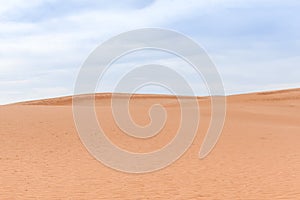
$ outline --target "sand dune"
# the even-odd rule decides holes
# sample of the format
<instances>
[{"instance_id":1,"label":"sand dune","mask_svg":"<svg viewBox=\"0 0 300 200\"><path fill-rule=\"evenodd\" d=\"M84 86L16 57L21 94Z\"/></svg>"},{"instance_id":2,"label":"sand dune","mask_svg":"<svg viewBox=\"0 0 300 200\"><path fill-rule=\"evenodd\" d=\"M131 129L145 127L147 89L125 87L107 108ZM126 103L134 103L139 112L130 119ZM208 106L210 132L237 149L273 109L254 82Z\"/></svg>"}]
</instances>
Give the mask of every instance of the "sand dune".
<instances>
[{"instance_id":1,"label":"sand dune","mask_svg":"<svg viewBox=\"0 0 300 200\"><path fill-rule=\"evenodd\" d=\"M152 173L138 175L119 172L106 167L94 159L87 151L80 141L75 128L72 113L72 97L66 97L19 103L0 107L0 199L131 199L260 199L300 199L300 89L237 95L228 97L227 117L223 133L217 145L208 157L203 160L198 160L198 153L209 124L210 116L210 103L209 98L198 98L201 111L201 120L197 136L190 149L177 161L165 169ZM158 102L165 106L168 114L168 120L161 133L155 137L144 140L128 137L115 124L112 117L110 103L111 94L96 94L96 101L98 117L109 138L120 147L135 152L148 152L164 146L173 137L180 123L179 116L180 110L176 98L171 96L157 95L135 95L131 104L133 119L139 124L147 124L150 120L147 111L152 104Z\"/></svg>"}]
</instances>

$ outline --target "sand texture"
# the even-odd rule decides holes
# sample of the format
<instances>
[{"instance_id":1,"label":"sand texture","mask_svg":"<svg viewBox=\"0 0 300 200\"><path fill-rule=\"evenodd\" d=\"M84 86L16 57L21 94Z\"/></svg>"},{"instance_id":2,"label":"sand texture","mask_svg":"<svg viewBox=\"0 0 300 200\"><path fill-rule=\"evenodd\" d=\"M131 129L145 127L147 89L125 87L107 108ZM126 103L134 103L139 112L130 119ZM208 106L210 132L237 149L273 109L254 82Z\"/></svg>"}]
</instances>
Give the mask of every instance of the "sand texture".
<instances>
[{"instance_id":1,"label":"sand texture","mask_svg":"<svg viewBox=\"0 0 300 200\"><path fill-rule=\"evenodd\" d=\"M280 199L293 200L300 199L300 89L231 96L227 98L227 116L223 132L218 143L209 156L202 160L198 160L198 153L210 121L210 102L208 98L198 98L201 111L201 119L197 136L189 150L178 160L170 166L156 172L145 174L129 174L113 170L103 165L91 156L81 142L75 128L72 112L72 98L68 97L20 103L0 107L0 200L25 199L120 199L124 200L141 199L201 199L205 200L214 199L227 200L240 199L268 199L273 200ZM131 105L132 116L136 123L143 125L150 121L147 111L152 103L160 103L166 107L168 118L165 126L157 136L147 139L138 139L127 136L116 126L112 117L110 103L111 94L98 94L96 98L96 108L99 120L108 137L119 147L136 152L148 152L164 146L169 141L173 138L180 124L180 108L175 98L161 95L137 95L132 98Z\"/></svg>"}]
</instances>

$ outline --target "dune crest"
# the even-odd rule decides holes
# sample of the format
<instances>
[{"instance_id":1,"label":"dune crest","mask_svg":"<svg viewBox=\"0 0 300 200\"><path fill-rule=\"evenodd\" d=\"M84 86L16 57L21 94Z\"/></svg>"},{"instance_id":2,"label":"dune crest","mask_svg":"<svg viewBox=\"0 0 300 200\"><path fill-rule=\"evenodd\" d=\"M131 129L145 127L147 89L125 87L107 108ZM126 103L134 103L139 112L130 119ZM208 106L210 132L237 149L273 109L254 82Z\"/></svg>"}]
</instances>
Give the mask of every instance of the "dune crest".
<instances>
[{"instance_id":1,"label":"dune crest","mask_svg":"<svg viewBox=\"0 0 300 200\"><path fill-rule=\"evenodd\" d=\"M288 90L281 90L265 92L260 92L238 95L234 95L228 96L228 98L236 100L240 99L245 100L245 99L252 100L264 100L268 101L289 100L289 99L296 100L300 100L300 89L290 89ZM16 103L9 105L49 105L60 106L58 105L65 106L72 105L72 96L64 96L66 97L48 98L50 99L35 100ZM134 94L130 97L133 99L170 99L176 99L176 96L172 95L167 95L159 94L161 95L153 94ZM96 93L95 96L96 102L105 99L111 99L113 93ZM119 98L126 97L130 96L130 94L122 93L115 94L115 96ZM209 99L209 97L196 97L199 99L205 100ZM85 99L87 95L81 95L80 98ZM189 97L180 96L180 98L187 98Z\"/></svg>"}]
</instances>

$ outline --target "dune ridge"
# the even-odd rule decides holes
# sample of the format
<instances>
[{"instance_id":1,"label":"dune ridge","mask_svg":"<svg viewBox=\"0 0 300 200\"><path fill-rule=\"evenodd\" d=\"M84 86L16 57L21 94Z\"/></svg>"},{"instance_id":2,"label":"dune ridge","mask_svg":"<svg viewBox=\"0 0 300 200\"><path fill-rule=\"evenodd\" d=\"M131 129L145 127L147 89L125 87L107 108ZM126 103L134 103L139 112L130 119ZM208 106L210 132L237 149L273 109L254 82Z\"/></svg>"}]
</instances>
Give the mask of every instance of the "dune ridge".
<instances>
[{"instance_id":1,"label":"dune ridge","mask_svg":"<svg viewBox=\"0 0 300 200\"><path fill-rule=\"evenodd\" d=\"M287 100L291 99L298 100L300 99L300 89L284 89L286 90L281 90L262 92L257 92L245 94L230 95L226 98L237 99L241 98L243 101L247 98L255 100L263 100L267 101L278 100ZM129 96L133 99L142 99L146 98L155 99L176 99L177 97L173 95L155 94L133 94L133 95L125 93L95 93L95 100L98 101L102 99L110 99L113 95L118 98L124 98ZM36 100L27 101L14 103L8 105L57 105L66 106L72 104L72 96L65 96L63 97L59 97L46 99ZM198 96L197 99L200 100L206 100L211 97L205 96ZM92 95L90 94L86 94L84 95L79 95L79 97L83 99L87 97ZM189 98L191 97L185 96L177 96L180 98ZM285 95L288 94L288 96Z\"/></svg>"}]
</instances>

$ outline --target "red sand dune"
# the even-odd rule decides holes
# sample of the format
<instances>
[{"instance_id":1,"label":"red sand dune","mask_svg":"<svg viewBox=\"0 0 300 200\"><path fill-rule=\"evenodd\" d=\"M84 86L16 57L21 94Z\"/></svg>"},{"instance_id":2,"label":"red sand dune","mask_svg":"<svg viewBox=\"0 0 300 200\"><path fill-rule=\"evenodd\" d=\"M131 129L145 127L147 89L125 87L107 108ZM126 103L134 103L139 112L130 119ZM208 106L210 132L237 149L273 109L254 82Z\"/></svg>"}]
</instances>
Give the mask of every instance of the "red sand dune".
<instances>
[{"instance_id":1,"label":"red sand dune","mask_svg":"<svg viewBox=\"0 0 300 200\"><path fill-rule=\"evenodd\" d=\"M210 117L210 103L208 98L198 98L201 110L201 120L198 134L191 147L180 159L167 168L152 173L136 175L119 172L106 167L94 159L87 151L80 141L76 131L72 116L72 97L65 97L20 103L11 105L0 106L0 199L129 199L250 199L300 199L300 89L231 96L227 98L227 116L223 132L218 143L209 156L202 160L198 160L198 153L208 126ZM166 125L160 134L147 140L135 139L124 134L116 126L111 115L109 101L112 94L97 94L96 100L98 117L109 138L119 146L130 151L141 152L151 151L163 146L173 137L179 125L178 115L179 111L178 103L174 97L159 95L135 95L131 104L131 109L135 123L144 124L149 122L147 111L151 104L159 102L163 104L169 114Z\"/></svg>"}]
</instances>

